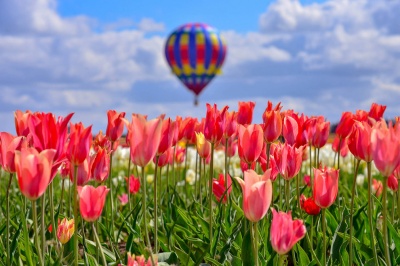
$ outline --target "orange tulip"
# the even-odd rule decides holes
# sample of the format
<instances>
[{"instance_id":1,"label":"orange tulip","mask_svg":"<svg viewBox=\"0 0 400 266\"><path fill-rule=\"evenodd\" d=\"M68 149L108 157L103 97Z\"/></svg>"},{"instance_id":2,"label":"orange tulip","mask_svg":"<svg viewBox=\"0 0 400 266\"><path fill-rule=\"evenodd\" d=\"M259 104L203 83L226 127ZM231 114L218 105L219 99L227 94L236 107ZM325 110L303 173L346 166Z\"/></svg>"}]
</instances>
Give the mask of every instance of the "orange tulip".
<instances>
[{"instance_id":1,"label":"orange tulip","mask_svg":"<svg viewBox=\"0 0 400 266\"><path fill-rule=\"evenodd\" d=\"M96 188L90 185L85 185L84 187L78 186L79 202L80 212L84 220L88 222L93 222L97 220L100 216L103 210L104 204L105 204L106 196L109 190L106 186L100 186Z\"/></svg>"},{"instance_id":2,"label":"orange tulip","mask_svg":"<svg viewBox=\"0 0 400 266\"><path fill-rule=\"evenodd\" d=\"M196 132L196 148L198 153L201 158L205 159L209 157L211 153L211 143L206 140L203 133L201 132Z\"/></svg>"},{"instance_id":3,"label":"orange tulip","mask_svg":"<svg viewBox=\"0 0 400 266\"><path fill-rule=\"evenodd\" d=\"M16 151L15 156L15 166L18 179L19 186L22 194L32 201L40 197L45 191L50 181L51 177L51 170L53 161L56 151L52 149L43 150L40 154L35 148L24 148L20 151Z\"/></svg>"}]
</instances>

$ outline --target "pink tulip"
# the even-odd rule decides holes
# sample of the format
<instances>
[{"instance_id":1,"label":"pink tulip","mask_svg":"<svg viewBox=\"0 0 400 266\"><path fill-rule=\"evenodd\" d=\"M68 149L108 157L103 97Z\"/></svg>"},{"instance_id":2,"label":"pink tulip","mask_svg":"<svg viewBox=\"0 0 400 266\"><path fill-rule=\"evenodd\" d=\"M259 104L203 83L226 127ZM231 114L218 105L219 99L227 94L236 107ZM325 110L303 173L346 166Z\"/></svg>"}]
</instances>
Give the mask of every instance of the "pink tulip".
<instances>
[{"instance_id":1,"label":"pink tulip","mask_svg":"<svg viewBox=\"0 0 400 266\"><path fill-rule=\"evenodd\" d=\"M292 117L290 115L286 115L283 120L283 136L285 139L285 143L287 143L291 145L293 145L297 142L296 141L298 134L298 124L296 120Z\"/></svg>"},{"instance_id":2,"label":"pink tulip","mask_svg":"<svg viewBox=\"0 0 400 266\"><path fill-rule=\"evenodd\" d=\"M157 150L157 154L158 156L162 154L171 147L172 147L176 123L174 122L169 118L162 121L162 125L160 142Z\"/></svg>"},{"instance_id":3,"label":"pink tulip","mask_svg":"<svg viewBox=\"0 0 400 266\"><path fill-rule=\"evenodd\" d=\"M373 179L372 182L372 193L377 197L378 197L382 194L383 190L383 185L381 181L376 179Z\"/></svg>"},{"instance_id":4,"label":"pink tulip","mask_svg":"<svg viewBox=\"0 0 400 266\"><path fill-rule=\"evenodd\" d=\"M125 206L129 201L128 194L125 193L123 194L119 196L118 195L118 199L119 199L122 206Z\"/></svg>"},{"instance_id":5,"label":"pink tulip","mask_svg":"<svg viewBox=\"0 0 400 266\"><path fill-rule=\"evenodd\" d=\"M91 177L100 183L104 182L108 177L109 176L110 162L110 156L105 149L101 148L99 148L96 154L92 156L90 163L91 173Z\"/></svg>"},{"instance_id":6,"label":"pink tulip","mask_svg":"<svg viewBox=\"0 0 400 266\"><path fill-rule=\"evenodd\" d=\"M111 142L115 142L119 140L121 137L123 133L124 127L124 122L125 112L123 112L119 113L114 110L108 110L107 114L108 120L107 128L106 131L106 135L110 140Z\"/></svg>"},{"instance_id":7,"label":"pink tulip","mask_svg":"<svg viewBox=\"0 0 400 266\"><path fill-rule=\"evenodd\" d=\"M332 149L336 154L338 151L339 147L339 143L340 141L340 156L342 157L346 157L349 151L348 141L350 137L348 138L343 139L342 138L341 143L339 137L336 135L333 141L332 145Z\"/></svg>"},{"instance_id":8,"label":"pink tulip","mask_svg":"<svg viewBox=\"0 0 400 266\"><path fill-rule=\"evenodd\" d=\"M246 125L248 126L239 125L238 130L238 147L239 157L243 160L248 163L252 163L258 159L262 151L263 147L263 132L261 126L256 124Z\"/></svg>"},{"instance_id":9,"label":"pink tulip","mask_svg":"<svg viewBox=\"0 0 400 266\"><path fill-rule=\"evenodd\" d=\"M19 186L22 194L31 200L35 200L39 198L45 191L50 181L51 177L51 170L53 161L56 151L52 149L43 150L40 154L35 148L24 148L19 151L15 151L15 166L18 179Z\"/></svg>"},{"instance_id":10,"label":"pink tulip","mask_svg":"<svg viewBox=\"0 0 400 266\"><path fill-rule=\"evenodd\" d=\"M322 116L315 118L315 125L314 123L312 138L311 143L313 147L319 148L323 147L327 142L329 136L330 128L330 122L328 121L324 121L324 119Z\"/></svg>"},{"instance_id":11,"label":"pink tulip","mask_svg":"<svg viewBox=\"0 0 400 266\"><path fill-rule=\"evenodd\" d=\"M89 159L85 159L82 164L77 165L77 184L78 186L82 186L86 184L90 179L91 174L90 170L91 171ZM74 183L75 173L75 168L73 167L69 167L69 177L72 183L73 181Z\"/></svg>"},{"instance_id":12,"label":"pink tulip","mask_svg":"<svg viewBox=\"0 0 400 266\"><path fill-rule=\"evenodd\" d=\"M337 196L338 192L338 188L339 170L329 169L326 167L322 169L318 169L314 168L313 194L316 203L319 207L323 208L327 208L333 204Z\"/></svg>"},{"instance_id":13,"label":"pink tulip","mask_svg":"<svg viewBox=\"0 0 400 266\"><path fill-rule=\"evenodd\" d=\"M163 154L159 155L158 162L158 167L163 167L169 163L171 161L172 161L174 154L174 147L170 147L170 148L166 150ZM153 161L155 163L156 163L156 159L154 156Z\"/></svg>"},{"instance_id":14,"label":"pink tulip","mask_svg":"<svg viewBox=\"0 0 400 266\"><path fill-rule=\"evenodd\" d=\"M160 118L155 119L148 121L146 121L145 117L141 115L132 115L132 122L128 126L129 136L129 140L131 155L131 159L133 163L139 166L144 167L151 161L156 154L160 142L161 136L162 122Z\"/></svg>"},{"instance_id":15,"label":"pink tulip","mask_svg":"<svg viewBox=\"0 0 400 266\"><path fill-rule=\"evenodd\" d=\"M239 101L239 105L237 115L237 123L240 125L247 125L252 123L253 113L255 105L255 102L250 101L248 102L243 102Z\"/></svg>"},{"instance_id":16,"label":"pink tulip","mask_svg":"<svg viewBox=\"0 0 400 266\"><path fill-rule=\"evenodd\" d=\"M223 119L223 136L225 139L228 138L232 138L236 136L237 132L237 125L238 127L237 119L238 113L234 111L230 112L226 111L224 116L222 117Z\"/></svg>"},{"instance_id":17,"label":"pink tulip","mask_svg":"<svg viewBox=\"0 0 400 266\"><path fill-rule=\"evenodd\" d=\"M2 168L6 171L10 173L14 173L16 172L15 163L15 152L22 149L27 147L27 145L26 138L22 136L18 137L15 137L9 133L5 132L0 132L0 164Z\"/></svg>"},{"instance_id":18,"label":"pink tulip","mask_svg":"<svg viewBox=\"0 0 400 266\"><path fill-rule=\"evenodd\" d=\"M387 177L393 174L394 171L400 162L400 126L392 127L391 125L387 126L383 120L379 122L373 127L371 135L372 155L375 165L382 175Z\"/></svg>"},{"instance_id":19,"label":"pink tulip","mask_svg":"<svg viewBox=\"0 0 400 266\"><path fill-rule=\"evenodd\" d=\"M22 136L27 137L29 133L29 129L28 120L32 113L31 111L26 111L25 113L21 112L23 111L17 110L14 114L15 125L17 136Z\"/></svg>"},{"instance_id":20,"label":"pink tulip","mask_svg":"<svg viewBox=\"0 0 400 266\"><path fill-rule=\"evenodd\" d=\"M97 220L100 216L103 210L104 204L105 204L106 196L109 190L106 186L100 186L96 188L90 185L85 185L84 187L78 186L79 202L80 212L84 220L88 222L93 222Z\"/></svg>"},{"instance_id":21,"label":"pink tulip","mask_svg":"<svg viewBox=\"0 0 400 266\"><path fill-rule=\"evenodd\" d=\"M235 177L242 189L243 195L243 210L245 215L247 219L253 222L257 222L263 218L266 214L270 206L272 198L272 184L270 178L270 174L271 170L267 170L263 175L258 175L255 171L251 170L244 171L244 180L237 177Z\"/></svg>"},{"instance_id":22,"label":"pink tulip","mask_svg":"<svg viewBox=\"0 0 400 266\"><path fill-rule=\"evenodd\" d=\"M284 179L289 180L291 179L299 173L301 167L304 147L297 148L287 143L283 144L279 144L274 147L273 154L278 168Z\"/></svg>"},{"instance_id":23,"label":"pink tulip","mask_svg":"<svg viewBox=\"0 0 400 266\"><path fill-rule=\"evenodd\" d=\"M306 228L302 220L292 220L291 212L287 213L282 212L278 212L272 207L272 212L273 216L271 224L270 238L272 247L279 255L283 255L287 253L292 249L295 244L305 236L306 232Z\"/></svg>"},{"instance_id":24,"label":"pink tulip","mask_svg":"<svg viewBox=\"0 0 400 266\"><path fill-rule=\"evenodd\" d=\"M348 146L350 151L357 159L366 161L367 162L372 162L372 145L371 140L372 128L367 121L362 121L364 122L355 121L353 125L353 130L350 134L348 138Z\"/></svg>"}]
</instances>

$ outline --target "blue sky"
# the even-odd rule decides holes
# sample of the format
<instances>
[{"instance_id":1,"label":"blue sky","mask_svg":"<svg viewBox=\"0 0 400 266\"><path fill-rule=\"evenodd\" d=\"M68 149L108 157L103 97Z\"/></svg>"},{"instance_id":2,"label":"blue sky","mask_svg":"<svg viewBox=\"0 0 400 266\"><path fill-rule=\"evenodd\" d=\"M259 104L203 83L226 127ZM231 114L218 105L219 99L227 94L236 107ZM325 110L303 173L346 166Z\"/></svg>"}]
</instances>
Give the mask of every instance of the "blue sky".
<instances>
[{"instance_id":1,"label":"blue sky","mask_svg":"<svg viewBox=\"0 0 400 266\"><path fill-rule=\"evenodd\" d=\"M388 105L385 118L392 118L400 114L400 19L397 12L400 8L400 1L348 0L306 1L287 0L265 1L227 1L166 1L122 0L116 1L84 0L14 0L0 2L0 131L14 132L13 111L18 110L53 112L59 117L75 111L73 122L81 121L86 125L93 124L94 131L105 129L107 121L106 112L110 109L132 113L140 113L155 117L162 113L173 118L177 115L201 117L205 115L205 103L217 103L219 107L229 105L231 110L237 110L238 101L256 101L254 121L261 122L261 115L270 99L273 103L282 102L283 109L291 109L307 115L323 115L333 123L338 121L342 112L369 108L372 102ZM226 40L228 51L221 75L216 77L202 93L198 107L193 107L193 95L172 75L164 58L163 49L166 37L172 30L186 22L205 22L217 28Z\"/></svg>"}]
</instances>

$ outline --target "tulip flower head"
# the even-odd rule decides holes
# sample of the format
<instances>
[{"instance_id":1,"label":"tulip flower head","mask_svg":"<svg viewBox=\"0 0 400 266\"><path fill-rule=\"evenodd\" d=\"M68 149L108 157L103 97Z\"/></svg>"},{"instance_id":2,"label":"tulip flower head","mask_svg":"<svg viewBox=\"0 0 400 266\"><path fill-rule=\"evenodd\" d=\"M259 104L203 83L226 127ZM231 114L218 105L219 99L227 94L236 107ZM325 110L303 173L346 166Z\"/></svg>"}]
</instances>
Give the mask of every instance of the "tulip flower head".
<instances>
[{"instance_id":1,"label":"tulip flower head","mask_svg":"<svg viewBox=\"0 0 400 266\"><path fill-rule=\"evenodd\" d=\"M283 120L283 130L282 132L285 139L285 143L287 143L291 145L293 145L297 142L296 141L298 134L298 124L296 120L291 116L290 115L286 115Z\"/></svg>"},{"instance_id":2,"label":"tulip flower head","mask_svg":"<svg viewBox=\"0 0 400 266\"><path fill-rule=\"evenodd\" d=\"M196 148L198 153L201 158L205 159L209 157L211 153L211 143L205 139L204 134L201 132L196 132Z\"/></svg>"},{"instance_id":3,"label":"tulip flower head","mask_svg":"<svg viewBox=\"0 0 400 266\"><path fill-rule=\"evenodd\" d=\"M220 141L222 137L224 132L223 131L224 128L223 119L228 108L228 106L226 106L220 110L217 109L217 105L215 103L212 107L211 105L207 103L207 109L206 116L204 124L204 128L203 132L205 137L210 143L214 144Z\"/></svg>"},{"instance_id":4,"label":"tulip flower head","mask_svg":"<svg viewBox=\"0 0 400 266\"><path fill-rule=\"evenodd\" d=\"M321 210L321 208L317 205L312 197L308 198L307 198L302 194L300 197L300 206L307 214L312 215L314 216L319 214Z\"/></svg>"},{"instance_id":5,"label":"tulip flower head","mask_svg":"<svg viewBox=\"0 0 400 266\"><path fill-rule=\"evenodd\" d=\"M243 210L245 215L247 219L253 222L257 222L263 218L266 214L270 206L272 198L272 183L270 179L270 174L271 170L269 169L262 175L258 175L255 171L251 170L246 170L244 173L244 180L240 179L239 177L235 177L242 189L243 195Z\"/></svg>"},{"instance_id":6,"label":"tulip flower head","mask_svg":"<svg viewBox=\"0 0 400 266\"><path fill-rule=\"evenodd\" d=\"M60 221L62 222L59 221L57 229L57 237L61 244L66 244L70 239L74 233L75 227L74 223L74 219L67 220L69 219L65 218Z\"/></svg>"},{"instance_id":7,"label":"tulip flower head","mask_svg":"<svg viewBox=\"0 0 400 266\"><path fill-rule=\"evenodd\" d=\"M240 102L240 100L238 104L239 104L237 116L237 123L241 125L247 125L252 123L253 113L255 105L255 102L250 101L248 102Z\"/></svg>"},{"instance_id":8,"label":"tulip flower head","mask_svg":"<svg viewBox=\"0 0 400 266\"><path fill-rule=\"evenodd\" d=\"M378 197L382 194L383 190L383 185L381 181L376 179L373 179L372 182L372 191L375 196Z\"/></svg>"},{"instance_id":9,"label":"tulip flower head","mask_svg":"<svg viewBox=\"0 0 400 266\"><path fill-rule=\"evenodd\" d=\"M231 192L232 190L231 184L232 184L231 178L229 174L227 176L227 185L228 189L225 194L225 177L223 173L219 174L219 178L218 180L213 178L213 186L212 191L218 202L221 201L222 196L224 195L223 200L222 198L222 203L226 203L227 202L227 198Z\"/></svg>"},{"instance_id":10,"label":"tulip flower head","mask_svg":"<svg viewBox=\"0 0 400 266\"><path fill-rule=\"evenodd\" d=\"M118 112L114 110L110 110L107 112L108 122L106 131L106 135L110 140L112 142L118 141L121 137L123 133L124 127L124 122L125 112L118 113Z\"/></svg>"},{"instance_id":11,"label":"tulip flower head","mask_svg":"<svg viewBox=\"0 0 400 266\"><path fill-rule=\"evenodd\" d=\"M302 220L292 220L291 212L287 213L282 212L278 212L272 207L272 212L273 216L271 224L270 238L272 247L279 255L283 255L287 253L292 249L295 244L305 236L306 232L306 228Z\"/></svg>"},{"instance_id":12,"label":"tulip flower head","mask_svg":"<svg viewBox=\"0 0 400 266\"><path fill-rule=\"evenodd\" d=\"M82 187L78 186L80 212L84 220L88 222L93 222L97 220L100 216L103 210L104 204L105 204L106 196L109 190L106 186L100 186L96 188L90 185L86 185Z\"/></svg>"},{"instance_id":13,"label":"tulip flower head","mask_svg":"<svg viewBox=\"0 0 400 266\"><path fill-rule=\"evenodd\" d=\"M46 190L51 178L51 170L54 156L56 151L52 149L46 149L39 153L35 148L24 148L19 151L15 151L15 166L19 185L21 193L29 199L31 200L35 200L41 196L42 196L45 191Z\"/></svg>"},{"instance_id":14,"label":"tulip flower head","mask_svg":"<svg viewBox=\"0 0 400 266\"><path fill-rule=\"evenodd\" d=\"M238 132L238 147L239 157L247 163L249 164L255 162L259 157L263 149L264 142L263 141L263 132L261 126L256 124L252 124L247 126L239 125Z\"/></svg>"},{"instance_id":15,"label":"tulip flower head","mask_svg":"<svg viewBox=\"0 0 400 266\"><path fill-rule=\"evenodd\" d=\"M397 192L398 188L398 182L397 178L393 175L390 175L387 180L387 184L390 189L394 192Z\"/></svg>"},{"instance_id":16,"label":"tulip flower head","mask_svg":"<svg viewBox=\"0 0 400 266\"><path fill-rule=\"evenodd\" d=\"M128 185L128 187L129 193L134 194L138 193L140 188L140 179L135 177L136 176L132 175L128 178L125 178Z\"/></svg>"},{"instance_id":17,"label":"tulip flower head","mask_svg":"<svg viewBox=\"0 0 400 266\"><path fill-rule=\"evenodd\" d=\"M332 169L326 168L318 169L314 168L313 194L315 202L319 207L323 208L327 208L333 204L337 196L338 192L338 188L339 170Z\"/></svg>"},{"instance_id":18,"label":"tulip flower head","mask_svg":"<svg viewBox=\"0 0 400 266\"><path fill-rule=\"evenodd\" d=\"M268 100L268 104L263 114L263 126L262 124L264 135L264 141L268 143L271 143L278 139L282 132L282 118L280 114L281 107L279 102L275 107L275 108L272 107L272 103Z\"/></svg>"},{"instance_id":19,"label":"tulip flower head","mask_svg":"<svg viewBox=\"0 0 400 266\"><path fill-rule=\"evenodd\" d=\"M22 148L26 148L28 143L27 144L26 138L22 136L18 137L15 137L9 133L5 132L0 132L0 166L6 171L10 173L14 173L16 172L15 163L15 151L19 150L19 152Z\"/></svg>"}]
</instances>

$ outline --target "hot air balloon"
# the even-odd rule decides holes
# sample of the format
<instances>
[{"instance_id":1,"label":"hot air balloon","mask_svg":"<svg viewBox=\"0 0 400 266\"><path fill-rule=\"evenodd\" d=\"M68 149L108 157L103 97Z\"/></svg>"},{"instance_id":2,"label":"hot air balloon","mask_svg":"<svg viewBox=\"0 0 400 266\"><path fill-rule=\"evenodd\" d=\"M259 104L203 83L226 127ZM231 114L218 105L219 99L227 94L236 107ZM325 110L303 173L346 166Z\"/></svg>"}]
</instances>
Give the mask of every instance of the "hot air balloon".
<instances>
[{"instance_id":1,"label":"hot air balloon","mask_svg":"<svg viewBox=\"0 0 400 266\"><path fill-rule=\"evenodd\" d=\"M165 47L165 53L166 59L172 71L182 82L185 86L195 94L195 105L198 105L198 96L202 91L220 70L224 61L227 49L224 41L219 34L217 30L203 23L189 23L181 26L169 35Z\"/></svg>"}]
</instances>

